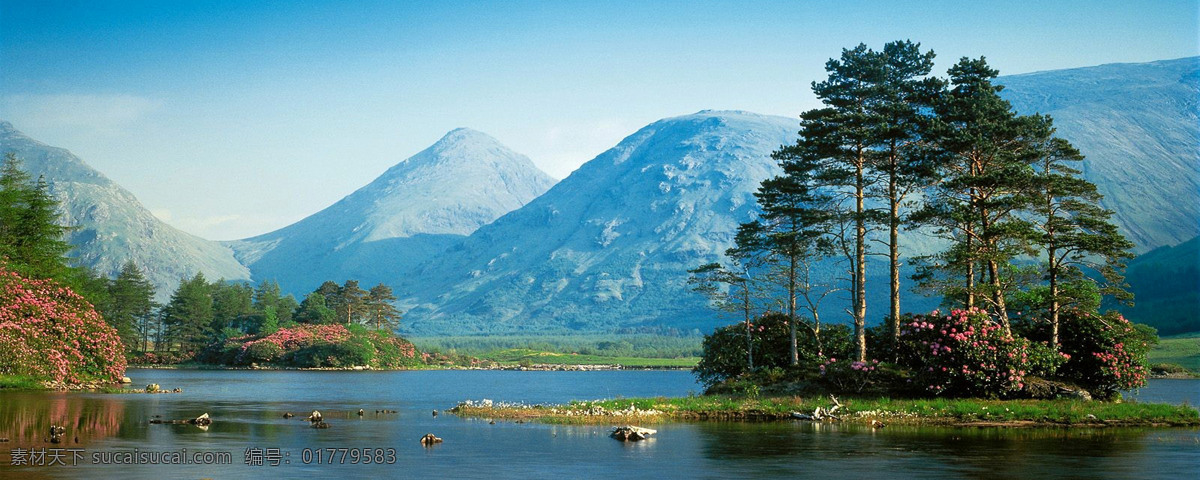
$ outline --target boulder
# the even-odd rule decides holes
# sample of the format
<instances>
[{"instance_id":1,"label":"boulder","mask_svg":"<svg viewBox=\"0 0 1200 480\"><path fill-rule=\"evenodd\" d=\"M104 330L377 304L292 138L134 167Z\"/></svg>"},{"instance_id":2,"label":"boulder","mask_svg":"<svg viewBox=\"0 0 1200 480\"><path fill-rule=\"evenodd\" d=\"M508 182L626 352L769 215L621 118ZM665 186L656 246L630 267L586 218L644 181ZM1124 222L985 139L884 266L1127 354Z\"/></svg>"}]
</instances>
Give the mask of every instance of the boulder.
<instances>
[{"instance_id":1,"label":"boulder","mask_svg":"<svg viewBox=\"0 0 1200 480\"><path fill-rule=\"evenodd\" d=\"M420 441L422 445L428 446L441 443L443 442L443 440L431 433L427 433L425 436L421 437Z\"/></svg>"},{"instance_id":2,"label":"boulder","mask_svg":"<svg viewBox=\"0 0 1200 480\"><path fill-rule=\"evenodd\" d=\"M123 376L121 379L120 383L125 384L129 384L133 383L131 378L127 376Z\"/></svg>"}]
</instances>

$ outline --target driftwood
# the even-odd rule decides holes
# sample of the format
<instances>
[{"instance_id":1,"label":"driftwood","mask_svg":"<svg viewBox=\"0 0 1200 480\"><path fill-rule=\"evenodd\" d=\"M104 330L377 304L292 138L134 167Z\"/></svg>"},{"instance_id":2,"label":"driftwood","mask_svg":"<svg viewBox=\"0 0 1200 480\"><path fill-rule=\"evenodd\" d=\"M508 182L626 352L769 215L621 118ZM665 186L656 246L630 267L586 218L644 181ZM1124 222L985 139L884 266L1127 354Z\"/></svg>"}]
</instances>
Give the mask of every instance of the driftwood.
<instances>
[{"instance_id":1,"label":"driftwood","mask_svg":"<svg viewBox=\"0 0 1200 480\"><path fill-rule=\"evenodd\" d=\"M656 430L633 426L623 426L621 427L616 427L610 435L612 438L623 441L638 441L647 439L652 435L656 433Z\"/></svg>"},{"instance_id":2,"label":"driftwood","mask_svg":"<svg viewBox=\"0 0 1200 480\"><path fill-rule=\"evenodd\" d=\"M795 419L813 421L823 421L827 419L836 421L841 419L835 414L842 406L839 401L833 394L828 395L833 405L827 409L819 406L815 408L812 414L807 414L796 412L792 412L791 416Z\"/></svg>"}]
</instances>

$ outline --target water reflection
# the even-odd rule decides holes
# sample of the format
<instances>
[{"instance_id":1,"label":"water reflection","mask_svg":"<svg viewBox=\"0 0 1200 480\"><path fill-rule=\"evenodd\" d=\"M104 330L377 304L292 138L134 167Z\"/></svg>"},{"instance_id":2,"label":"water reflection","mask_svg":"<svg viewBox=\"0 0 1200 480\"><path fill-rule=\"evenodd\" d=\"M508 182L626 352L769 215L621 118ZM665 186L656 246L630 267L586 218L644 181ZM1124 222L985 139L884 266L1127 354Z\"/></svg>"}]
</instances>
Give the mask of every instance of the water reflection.
<instances>
[{"instance_id":1,"label":"water reflection","mask_svg":"<svg viewBox=\"0 0 1200 480\"><path fill-rule=\"evenodd\" d=\"M50 445L49 438L50 426L55 425L66 427L63 445L86 445L93 441L117 435L121 430L125 415L124 402L118 396L104 395L33 392L0 393L0 437L9 439L2 454L8 454L7 449Z\"/></svg>"},{"instance_id":2,"label":"water reflection","mask_svg":"<svg viewBox=\"0 0 1200 480\"><path fill-rule=\"evenodd\" d=\"M876 431L867 426L795 422L744 423L728 422L671 423L645 426L659 430L649 441L621 442L608 438L611 425L582 426L465 419L450 415L430 416L433 409L444 410L462 399L492 398L501 401L554 402L622 396L680 396L697 387L688 372L601 372L569 375L564 372L306 372L136 371L139 382L183 387L184 394L144 395L105 395L45 393L0 393L0 433L13 441L0 444L0 478L91 478L119 476L123 479L188 477L241 478L317 476L327 478L408 476L496 479L507 478L599 478L615 476L676 478L893 477L951 478L1054 477L1097 478L1192 478L1200 457L1200 429L1025 429L910 427L893 425ZM42 446L52 423L66 424L68 442L77 435L89 454L133 451L209 451L234 453L232 466L103 465L92 463L70 468L9 468L11 449ZM304 450L348 447L393 448L397 452L395 465L304 465ZM292 463L274 470L245 465L242 454L249 448L278 448L291 454ZM150 425L150 419L188 419L208 411L214 422L206 432L191 425ZM318 408L332 428L317 431L302 419ZM446 442L427 449L416 441L428 432L444 438ZM1142 394L1162 395L1154 382ZM1200 384L1168 384L1172 391ZM395 409L397 413L375 413L376 409ZM285 420L284 411L297 415Z\"/></svg>"}]
</instances>

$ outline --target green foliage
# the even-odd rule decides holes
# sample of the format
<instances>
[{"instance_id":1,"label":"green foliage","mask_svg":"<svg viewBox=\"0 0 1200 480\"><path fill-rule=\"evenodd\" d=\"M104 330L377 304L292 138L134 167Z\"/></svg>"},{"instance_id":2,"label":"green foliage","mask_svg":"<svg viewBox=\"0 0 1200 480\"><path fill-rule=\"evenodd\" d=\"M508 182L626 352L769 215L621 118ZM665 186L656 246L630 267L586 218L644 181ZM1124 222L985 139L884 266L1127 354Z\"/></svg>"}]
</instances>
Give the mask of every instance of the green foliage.
<instances>
[{"instance_id":1,"label":"green foliage","mask_svg":"<svg viewBox=\"0 0 1200 480\"><path fill-rule=\"evenodd\" d=\"M706 336L702 345L703 351L700 361L693 370L699 381L707 387L751 372L747 360L745 334L746 325L738 324L717 329L712 335ZM773 313L759 317L751 326L755 369L760 371L791 366L790 333L787 315ZM801 319L802 327L798 329L797 349L800 367L814 368L828 357L847 357L853 349L849 329L843 325L825 326L817 337L811 325Z\"/></svg>"},{"instance_id":2,"label":"green foliage","mask_svg":"<svg viewBox=\"0 0 1200 480\"><path fill-rule=\"evenodd\" d=\"M281 346L272 342L258 342L249 344L242 353L241 362L246 363L257 363L262 364L275 362L281 358L284 352Z\"/></svg>"},{"instance_id":3,"label":"green foliage","mask_svg":"<svg viewBox=\"0 0 1200 480\"><path fill-rule=\"evenodd\" d=\"M337 322L337 313L332 309L327 306L326 296L318 292L313 292L306 296L299 306L295 316L296 321L301 323L316 324L331 324Z\"/></svg>"},{"instance_id":4,"label":"green foliage","mask_svg":"<svg viewBox=\"0 0 1200 480\"><path fill-rule=\"evenodd\" d=\"M1057 372L1060 377L1076 383L1090 390L1101 398L1113 396L1123 390L1130 390L1144 386L1148 373L1147 354L1158 338L1151 328L1131 323L1115 311L1103 315L1069 311L1062 316L1061 351L1070 358Z\"/></svg>"},{"instance_id":5,"label":"green foliage","mask_svg":"<svg viewBox=\"0 0 1200 480\"><path fill-rule=\"evenodd\" d=\"M73 248L64 239L68 228L59 224L58 202L50 195L48 185L42 177L31 183L29 175L22 170L20 160L11 152L6 155L0 170L0 255L7 259L10 268L32 278L51 278L62 280L69 276L65 255Z\"/></svg>"},{"instance_id":6,"label":"green foliage","mask_svg":"<svg viewBox=\"0 0 1200 480\"><path fill-rule=\"evenodd\" d=\"M175 342L184 351L195 352L207 344L215 332L212 328L214 319L212 287L205 279L202 273L197 273L193 278L183 280L163 310L163 322L167 332L168 347Z\"/></svg>"},{"instance_id":7,"label":"green foliage","mask_svg":"<svg viewBox=\"0 0 1200 480\"><path fill-rule=\"evenodd\" d=\"M153 327L154 311L157 305L154 301L155 288L132 260L125 263L117 277L107 284L108 301L101 307L101 312L106 321L118 331L129 355L147 349L148 340Z\"/></svg>"}]
</instances>

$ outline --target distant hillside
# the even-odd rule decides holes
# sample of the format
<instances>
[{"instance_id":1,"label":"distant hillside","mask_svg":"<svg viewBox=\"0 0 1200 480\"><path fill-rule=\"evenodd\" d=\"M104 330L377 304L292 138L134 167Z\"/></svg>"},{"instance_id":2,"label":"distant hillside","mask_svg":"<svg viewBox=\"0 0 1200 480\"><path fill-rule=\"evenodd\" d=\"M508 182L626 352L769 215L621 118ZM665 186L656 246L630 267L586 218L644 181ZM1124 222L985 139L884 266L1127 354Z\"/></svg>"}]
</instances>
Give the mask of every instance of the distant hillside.
<instances>
[{"instance_id":1,"label":"distant hillside","mask_svg":"<svg viewBox=\"0 0 1200 480\"><path fill-rule=\"evenodd\" d=\"M327 208L285 228L252 238L227 243L236 253L237 258L250 267L255 280L277 280L285 290L301 295L312 290L325 280L343 281L355 278L367 287L379 283L395 285L418 263L435 257L444 249L502 215L527 203L551 187L555 181L535 167L528 158L510 150L488 135L469 129L458 129L449 133L429 148L395 165L372 182Z\"/></svg>"},{"instance_id":2,"label":"distant hillside","mask_svg":"<svg viewBox=\"0 0 1200 480\"><path fill-rule=\"evenodd\" d=\"M78 228L69 233L68 241L77 247L71 254L80 263L109 276L115 276L126 261L133 260L145 271L149 280L157 287L160 299L170 295L183 277L190 277L199 271L212 279L244 280L249 278L249 271L233 257L232 251L218 244L180 231L157 219L130 193L65 149L52 147L27 137L7 122L0 121L0 154L14 152L32 177L45 176L52 192L64 208L64 223Z\"/></svg>"},{"instance_id":3,"label":"distant hillside","mask_svg":"<svg viewBox=\"0 0 1200 480\"><path fill-rule=\"evenodd\" d=\"M1001 77L998 81L1008 87L1001 94L1023 114L1039 113L1052 115L1060 137L1068 139L1085 155L1084 174L1105 197L1104 205L1115 212L1115 220L1140 253L1162 246L1175 245L1200 235L1200 57L1136 64L1117 64Z\"/></svg>"},{"instance_id":4,"label":"distant hillside","mask_svg":"<svg viewBox=\"0 0 1200 480\"><path fill-rule=\"evenodd\" d=\"M1134 306L1119 308L1127 317L1139 323L1145 323L1158 329L1160 335L1170 335L1192 332L1200 332L1200 236L1176 246L1157 248L1132 260L1127 266L1126 279L1135 297Z\"/></svg>"}]
</instances>

